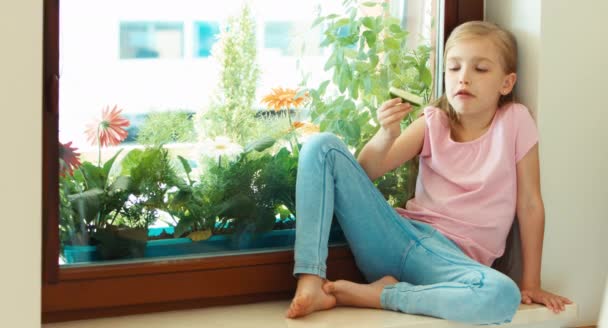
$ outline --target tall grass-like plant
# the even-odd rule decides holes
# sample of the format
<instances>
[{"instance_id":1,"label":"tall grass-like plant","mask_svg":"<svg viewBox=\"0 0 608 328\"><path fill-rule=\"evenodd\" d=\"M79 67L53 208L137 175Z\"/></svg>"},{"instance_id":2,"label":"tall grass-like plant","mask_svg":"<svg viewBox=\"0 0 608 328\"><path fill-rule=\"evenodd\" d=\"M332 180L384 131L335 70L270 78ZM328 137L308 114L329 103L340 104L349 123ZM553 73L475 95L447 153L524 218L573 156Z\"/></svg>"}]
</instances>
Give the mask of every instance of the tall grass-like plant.
<instances>
[{"instance_id":1,"label":"tall grass-like plant","mask_svg":"<svg viewBox=\"0 0 608 328\"><path fill-rule=\"evenodd\" d=\"M408 49L405 42L409 33L402 28L399 19L390 16L388 2L360 2L353 0L344 0L343 12L319 16L312 25L323 27L324 38L320 46L330 50L330 55L324 67L332 76L331 80L324 81L315 87L305 89L311 98L310 111L313 122L319 124L321 131L328 131L337 134L358 154L368 140L375 134L379 127L375 112L381 103L391 98L388 91L390 86L406 89L421 96L428 102L431 96L432 78L428 63L431 50L430 46L421 46L415 49ZM378 187L393 206L400 205L413 195L418 164L411 162L377 180ZM381 14L377 16L366 16L362 14L361 7L381 7ZM402 127L409 125L417 116L418 110L402 121Z\"/></svg>"},{"instance_id":2,"label":"tall grass-like plant","mask_svg":"<svg viewBox=\"0 0 608 328\"><path fill-rule=\"evenodd\" d=\"M226 25L222 29L218 41L214 47L212 55L220 65L221 69L218 85L207 112L201 115L201 133L206 137L227 136L243 145L254 137L256 124L254 103L257 84L260 76L260 72L257 62L256 35L256 24L249 5L244 5L239 16L229 18Z\"/></svg>"}]
</instances>

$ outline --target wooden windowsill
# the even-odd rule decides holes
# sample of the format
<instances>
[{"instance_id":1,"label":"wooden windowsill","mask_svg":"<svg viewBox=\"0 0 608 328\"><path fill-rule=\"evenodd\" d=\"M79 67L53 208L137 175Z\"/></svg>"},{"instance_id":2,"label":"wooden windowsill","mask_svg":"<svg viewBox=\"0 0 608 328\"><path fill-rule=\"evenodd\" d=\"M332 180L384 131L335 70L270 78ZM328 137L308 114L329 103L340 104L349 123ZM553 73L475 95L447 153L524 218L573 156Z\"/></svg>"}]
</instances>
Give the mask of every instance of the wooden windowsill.
<instances>
[{"instance_id":1,"label":"wooden windowsill","mask_svg":"<svg viewBox=\"0 0 608 328\"><path fill-rule=\"evenodd\" d=\"M328 327L337 328L344 327L355 328L360 327L423 328L455 328L476 327L428 317L404 314L390 311L341 307L327 311L318 312L297 320L285 319L284 313L288 306L290 300L283 300L243 305L227 306L149 314L49 324L41 326L47 328L81 328L114 327L118 328L147 327L151 328L160 327L260 327L271 328ZM566 305L566 311L556 315L541 305L522 305L511 323L500 327L556 327L571 326L576 321L578 308L576 304Z\"/></svg>"}]
</instances>

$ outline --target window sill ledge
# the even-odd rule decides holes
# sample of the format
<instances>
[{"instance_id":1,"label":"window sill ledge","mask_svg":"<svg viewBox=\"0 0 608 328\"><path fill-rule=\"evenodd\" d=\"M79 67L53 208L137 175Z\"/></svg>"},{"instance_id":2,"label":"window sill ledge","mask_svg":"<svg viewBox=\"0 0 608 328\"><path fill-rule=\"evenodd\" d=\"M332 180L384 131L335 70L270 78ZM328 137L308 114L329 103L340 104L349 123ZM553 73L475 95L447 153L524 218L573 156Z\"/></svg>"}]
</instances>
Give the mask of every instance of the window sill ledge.
<instances>
[{"instance_id":1,"label":"window sill ledge","mask_svg":"<svg viewBox=\"0 0 608 328\"><path fill-rule=\"evenodd\" d=\"M43 325L44 328L80 328L115 327L119 328L142 327L154 328L159 327L192 327L193 324L208 327L265 327L269 328L328 327L337 328L344 327L355 328L359 327L422 328L455 328L476 327L428 317L403 314L389 311L340 307L332 310L314 313L306 317L295 320L284 318L284 314L289 304L288 300L243 305L214 307L210 308L119 317L48 324ZM577 317L578 308L576 304L566 305L566 310L558 315L539 305L521 305L512 322L504 327L567 327L573 325Z\"/></svg>"}]
</instances>

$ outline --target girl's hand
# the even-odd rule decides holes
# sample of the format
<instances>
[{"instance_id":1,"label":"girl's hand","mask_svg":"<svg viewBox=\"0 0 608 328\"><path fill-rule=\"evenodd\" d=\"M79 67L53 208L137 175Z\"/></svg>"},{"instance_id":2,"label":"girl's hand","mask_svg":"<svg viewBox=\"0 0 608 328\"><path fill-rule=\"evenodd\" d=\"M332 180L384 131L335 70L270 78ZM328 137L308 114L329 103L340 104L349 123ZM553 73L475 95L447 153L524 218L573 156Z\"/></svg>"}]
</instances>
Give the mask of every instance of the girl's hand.
<instances>
[{"instance_id":1,"label":"girl's hand","mask_svg":"<svg viewBox=\"0 0 608 328\"><path fill-rule=\"evenodd\" d=\"M381 125L381 127L390 137L395 138L399 136L401 132L400 124L401 120L413 109L409 103L403 103L400 98L395 98L387 101L383 103L377 112L377 118Z\"/></svg>"},{"instance_id":2,"label":"girl's hand","mask_svg":"<svg viewBox=\"0 0 608 328\"><path fill-rule=\"evenodd\" d=\"M544 305L555 313L558 313L565 310L565 304L572 304L572 301L567 298L554 294L545 291L540 288L522 288L521 291L521 303L526 304L536 303Z\"/></svg>"}]
</instances>

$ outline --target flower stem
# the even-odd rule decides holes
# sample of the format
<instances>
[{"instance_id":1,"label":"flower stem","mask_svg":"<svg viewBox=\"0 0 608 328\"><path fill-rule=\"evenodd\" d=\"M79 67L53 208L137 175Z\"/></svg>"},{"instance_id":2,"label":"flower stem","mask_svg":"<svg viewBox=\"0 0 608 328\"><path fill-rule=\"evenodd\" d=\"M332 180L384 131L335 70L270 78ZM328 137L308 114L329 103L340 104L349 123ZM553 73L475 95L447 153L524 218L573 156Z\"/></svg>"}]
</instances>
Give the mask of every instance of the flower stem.
<instances>
[{"instance_id":1,"label":"flower stem","mask_svg":"<svg viewBox=\"0 0 608 328\"><path fill-rule=\"evenodd\" d=\"M101 167L101 153L100 136L100 127L98 124L97 133L98 153L98 167Z\"/></svg>"},{"instance_id":2,"label":"flower stem","mask_svg":"<svg viewBox=\"0 0 608 328\"><path fill-rule=\"evenodd\" d=\"M299 145L296 134L295 129L291 120L290 110L288 107L286 110L286 114L288 118L289 126L289 131L292 131L292 137L290 141L292 149L292 151L296 156L299 152Z\"/></svg>"}]
</instances>

